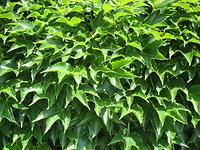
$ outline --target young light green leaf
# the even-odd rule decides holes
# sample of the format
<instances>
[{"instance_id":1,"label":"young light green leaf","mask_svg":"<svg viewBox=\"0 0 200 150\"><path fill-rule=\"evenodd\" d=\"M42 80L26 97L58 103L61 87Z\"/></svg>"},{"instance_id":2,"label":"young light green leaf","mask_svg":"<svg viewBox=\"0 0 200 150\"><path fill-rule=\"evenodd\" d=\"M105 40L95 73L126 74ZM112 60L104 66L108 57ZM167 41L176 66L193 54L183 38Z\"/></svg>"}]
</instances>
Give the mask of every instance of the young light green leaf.
<instances>
[{"instance_id":1,"label":"young light green leaf","mask_svg":"<svg viewBox=\"0 0 200 150\"><path fill-rule=\"evenodd\" d=\"M0 18L13 19L17 19L17 18L13 13L9 12L10 13L4 13L0 14Z\"/></svg>"},{"instance_id":2,"label":"young light green leaf","mask_svg":"<svg viewBox=\"0 0 200 150\"><path fill-rule=\"evenodd\" d=\"M85 21L83 19L76 17L71 18L68 22L67 20L67 24L68 24L73 27L77 26L77 25L83 21Z\"/></svg>"},{"instance_id":3,"label":"young light green leaf","mask_svg":"<svg viewBox=\"0 0 200 150\"><path fill-rule=\"evenodd\" d=\"M5 88L1 90L0 89L0 93L3 92L7 94L11 97L17 101L18 101L16 95L11 87L6 87L8 88Z\"/></svg>"},{"instance_id":4,"label":"young light green leaf","mask_svg":"<svg viewBox=\"0 0 200 150\"><path fill-rule=\"evenodd\" d=\"M113 8L111 4L103 4L103 6L102 7L105 13L109 13Z\"/></svg>"},{"instance_id":5,"label":"young light green leaf","mask_svg":"<svg viewBox=\"0 0 200 150\"><path fill-rule=\"evenodd\" d=\"M110 63L111 65L113 70L116 70L114 69L119 68L127 65L131 63L132 61L132 59L120 59L122 60L118 60Z\"/></svg>"},{"instance_id":6,"label":"young light green leaf","mask_svg":"<svg viewBox=\"0 0 200 150\"><path fill-rule=\"evenodd\" d=\"M128 43L125 45L134 47L140 50L141 51L142 51L142 47L140 43L139 45L138 42L130 42L132 43Z\"/></svg>"}]
</instances>

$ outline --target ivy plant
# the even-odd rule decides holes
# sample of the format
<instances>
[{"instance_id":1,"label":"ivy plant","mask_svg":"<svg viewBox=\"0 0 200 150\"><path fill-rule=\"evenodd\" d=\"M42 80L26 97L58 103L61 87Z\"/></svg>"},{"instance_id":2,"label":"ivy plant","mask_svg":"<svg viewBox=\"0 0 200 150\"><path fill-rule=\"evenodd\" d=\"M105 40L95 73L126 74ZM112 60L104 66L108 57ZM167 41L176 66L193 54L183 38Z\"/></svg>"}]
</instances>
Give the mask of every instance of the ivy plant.
<instances>
[{"instance_id":1,"label":"ivy plant","mask_svg":"<svg viewBox=\"0 0 200 150\"><path fill-rule=\"evenodd\" d=\"M0 149L7 150L111 150L196 150L200 147L200 24L200 0L195 0L0 0L0 7L0 142Z\"/></svg>"}]
</instances>

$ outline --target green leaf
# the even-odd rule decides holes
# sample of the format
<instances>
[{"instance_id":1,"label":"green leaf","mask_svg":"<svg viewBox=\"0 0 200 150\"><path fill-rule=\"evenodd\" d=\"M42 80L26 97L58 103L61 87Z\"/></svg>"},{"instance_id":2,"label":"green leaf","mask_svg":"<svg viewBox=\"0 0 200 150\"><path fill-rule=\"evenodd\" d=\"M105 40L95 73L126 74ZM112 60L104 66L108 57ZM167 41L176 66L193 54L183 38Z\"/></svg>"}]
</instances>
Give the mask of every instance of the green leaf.
<instances>
[{"instance_id":1,"label":"green leaf","mask_svg":"<svg viewBox=\"0 0 200 150\"><path fill-rule=\"evenodd\" d=\"M50 66L45 70L41 73L52 72L57 72L58 76L59 83L60 82L61 82L63 78L67 75L71 74L73 70L70 64L68 63L62 62L60 62L55 64L51 66Z\"/></svg>"},{"instance_id":2,"label":"green leaf","mask_svg":"<svg viewBox=\"0 0 200 150\"><path fill-rule=\"evenodd\" d=\"M200 94L199 93L200 85L196 85L192 86L189 90L189 101L191 101L193 105L195 111L199 113L200 115Z\"/></svg>"},{"instance_id":3,"label":"green leaf","mask_svg":"<svg viewBox=\"0 0 200 150\"><path fill-rule=\"evenodd\" d=\"M71 120L69 113L66 114L62 113L64 114L60 114L61 121L64 128L64 134L68 128L70 124Z\"/></svg>"},{"instance_id":4,"label":"green leaf","mask_svg":"<svg viewBox=\"0 0 200 150\"><path fill-rule=\"evenodd\" d=\"M116 22L108 17L104 17L103 19L112 25L112 24L116 24L114 23Z\"/></svg>"},{"instance_id":5,"label":"green leaf","mask_svg":"<svg viewBox=\"0 0 200 150\"><path fill-rule=\"evenodd\" d=\"M97 136L97 135L102 127L103 127L103 123L101 119L100 118L96 118L92 120L91 125L89 128L89 133L90 131L91 137L92 139Z\"/></svg>"},{"instance_id":6,"label":"green leaf","mask_svg":"<svg viewBox=\"0 0 200 150\"><path fill-rule=\"evenodd\" d=\"M52 116L48 118L47 117L46 124L46 128L44 133L48 132L52 126L56 121L60 119L59 115L56 115Z\"/></svg>"},{"instance_id":7,"label":"green leaf","mask_svg":"<svg viewBox=\"0 0 200 150\"><path fill-rule=\"evenodd\" d=\"M187 61L189 65L190 66L192 62L193 58L193 52L191 51L185 52L181 50L177 50L173 53L179 52L184 56ZM170 54L173 55L173 54L174 53Z\"/></svg>"},{"instance_id":8,"label":"green leaf","mask_svg":"<svg viewBox=\"0 0 200 150\"><path fill-rule=\"evenodd\" d=\"M27 20L21 20L16 23L13 23L17 25L9 32L14 33L21 32L25 32L31 35L35 34L34 33L33 30L35 26L33 23Z\"/></svg>"},{"instance_id":9,"label":"green leaf","mask_svg":"<svg viewBox=\"0 0 200 150\"><path fill-rule=\"evenodd\" d=\"M17 18L13 13L9 12L10 13L4 13L0 14L0 18L13 19L17 19Z\"/></svg>"},{"instance_id":10,"label":"green leaf","mask_svg":"<svg viewBox=\"0 0 200 150\"><path fill-rule=\"evenodd\" d=\"M158 10L156 11L155 11L148 16L145 21L145 23L152 25L156 24L164 20L166 16L167 15L162 14L161 15L159 10Z\"/></svg>"},{"instance_id":11,"label":"green leaf","mask_svg":"<svg viewBox=\"0 0 200 150\"><path fill-rule=\"evenodd\" d=\"M40 82L30 87L26 87L22 89L21 90L21 94L20 92L21 96L21 102L24 101L24 100L28 93L35 92L38 94L42 94L43 90L42 87L42 83Z\"/></svg>"},{"instance_id":12,"label":"green leaf","mask_svg":"<svg viewBox=\"0 0 200 150\"><path fill-rule=\"evenodd\" d=\"M58 108L52 107L48 109L46 109L39 114L33 121L32 119L32 122L36 122L41 120L52 116L60 112L60 110Z\"/></svg>"},{"instance_id":13,"label":"green leaf","mask_svg":"<svg viewBox=\"0 0 200 150\"><path fill-rule=\"evenodd\" d=\"M28 51L32 51L33 50L35 45L30 41L26 40L27 41L23 41L26 39L16 39L15 43L12 45L11 50L10 48L8 52L10 52L17 49L24 47L26 47Z\"/></svg>"},{"instance_id":14,"label":"green leaf","mask_svg":"<svg viewBox=\"0 0 200 150\"><path fill-rule=\"evenodd\" d=\"M13 111L7 100L0 100L0 121L4 118L5 118L14 123L17 124L17 123L14 116Z\"/></svg>"},{"instance_id":15,"label":"green leaf","mask_svg":"<svg viewBox=\"0 0 200 150\"><path fill-rule=\"evenodd\" d=\"M111 4L103 4L103 6L102 7L105 13L109 13L113 8Z\"/></svg>"},{"instance_id":16,"label":"green leaf","mask_svg":"<svg viewBox=\"0 0 200 150\"><path fill-rule=\"evenodd\" d=\"M122 130L120 131L119 132L119 133L113 137L109 144L107 145L111 145L119 142L124 142L124 139L122 134L123 134Z\"/></svg>"},{"instance_id":17,"label":"green leaf","mask_svg":"<svg viewBox=\"0 0 200 150\"><path fill-rule=\"evenodd\" d=\"M199 149L200 125L199 127L200 101L199 67L200 61L199 41L200 0L62 0L0 0L0 132L0 149L19 150L25 149L36 150L64 149L93 150L123 149L128 150L136 149L143 150L195 149Z\"/></svg>"},{"instance_id":18,"label":"green leaf","mask_svg":"<svg viewBox=\"0 0 200 150\"><path fill-rule=\"evenodd\" d=\"M12 60L9 61L1 62L0 67L0 76L2 76L7 73L14 71L14 70L11 64L12 64L11 61Z\"/></svg>"},{"instance_id":19,"label":"green leaf","mask_svg":"<svg viewBox=\"0 0 200 150\"><path fill-rule=\"evenodd\" d=\"M165 106L168 106L165 108L161 107L157 107L156 109L158 113L159 118L163 126L166 117L168 116L184 124L187 124L188 123L187 118L187 112L190 110L188 110L181 105L172 103Z\"/></svg>"},{"instance_id":20,"label":"green leaf","mask_svg":"<svg viewBox=\"0 0 200 150\"><path fill-rule=\"evenodd\" d=\"M200 44L200 40L193 38L190 39L190 41L189 39L187 43L191 42L192 43Z\"/></svg>"},{"instance_id":21,"label":"green leaf","mask_svg":"<svg viewBox=\"0 0 200 150\"><path fill-rule=\"evenodd\" d=\"M30 108L26 107L22 104L16 103L18 104L12 104L13 108L18 109L25 110Z\"/></svg>"},{"instance_id":22,"label":"green leaf","mask_svg":"<svg viewBox=\"0 0 200 150\"><path fill-rule=\"evenodd\" d=\"M137 149L138 150L139 150L139 146L138 148L136 141L131 137L123 137L125 145L124 149L127 150L131 150L133 148Z\"/></svg>"},{"instance_id":23,"label":"green leaf","mask_svg":"<svg viewBox=\"0 0 200 150\"><path fill-rule=\"evenodd\" d=\"M118 4L119 6L123 6L129 3L129 2L133 2L133 0L119 0Z\"/></svg>"},{"instance_id":24,"label":"green leaf","mask_svg":"<svg viewBox=\"0 0 200 150\"><path fill-rule=\"evenodd\" d=\"M140 50L141 51L142 51L142 47L141 44L140 44L137 42L130 42L132 43L127 43L126 45L134 47Z\"/></svg>"},{"instance_id":25,"label":"green leaf","mask_svg":"<svg viewBox=\"0 0 200 150\"><path fill-rule=\"evenodd\" d=\"M186 87L184 85L184 81L180 79L181 80L172 80L168 83L168 87L171 95L172 101L175 101L175 98L177 94L178 90L180 90L186 94L187 97L188 95L188 91ZM178 83L176 82L179 81Z\"/></svg>"},{"instance_id":26,"label":"green leaf","mask_svg":"<svg viewBox=\"0 0 200 150\"><path fill-rule=\"evenodd\" d=\"M110 63L112 67L113 71L114 70L117 68L119 68L127 65L131 63L132 61L132 59L121 59Z\"/></svg>"},{"instance_id":27,"label":"green leaf","mask_svg":"<svg viewBox=\"0 0 200 150\"><path fill-rule=\"evenodd\" d=\"M159 0L155 1L157 3L154 3L155 7L158 8L168 7L168 5L173 4L175 0Z\"/></svg>"},{"instance_id":28,"label":"green leaf","mask_svg":"<svg viewBox=\"0 0 200 150\"><path fill-rule=\"evenodd\" d=\"M3 92L7 94L11 97L17 101L18 101L16 96L12 88L10 87L6 87L8 88L5 88L1 90L0 89L0 93Z\"/></svg>"},{"instance_id":29,"label":"green leaf","mask_svg":"<svg viewBox=\"0 0 200 150\"><path fill-rule=\"evenodd\" d=\"M103 11L100 11L93 22L94 29L95 28L96 28L102 24L103 20Z\"/></svg>"},{"instance_id":30,"label":"green leaf","mask_svg":"<svg viewBox=\"0 0 200 150\"><path fill-rule=\"evenodd\" d=\"M95 89L91 87L87 84L81 84L79 88L83 90L85 93L90 94L94 96L99 97L99 96Z\"/></svg>"},{"instance_id":31,"label":"green leaf","mask_svg":"<svg viewBox=\"0 0 200 150\"><path fill-rule=\"evenodd\" d=\"M83 21L85 21L83 19L76 17L71 18L68 22L67 20L67 24L68 24L73 27L77 26L77 25Z\"/></svg>"},{"instance_id":32,"label":"green leaf","mask_svg":"<svg viewBox=\"0 0 200 150\"><path fill-rule=\"evenodd\" d=\"M88 103L88 100L84 91L82 90L77 90L75 96L80 102L90 110Z\"/></svg>"},{"instance_id":33,"label":"green leaf","mask_svg":"<svg viewBox=\"0 0 200 150\"><path fill-rule=\"evenodd\" d=\"M114 20L117 20L121 17L127 16L129 13L125 12L119 12L115 14L114 15Z\"/></svg>"},{"instance_id":34,"label":"green leaf","mask_svg":"<svg viewBox=\"0 0 200 150\"><path fill-rule=\"evenodd\" d=\"M142 107L136 104L132 106L133 112L140 123L140 125L143 121L143 111Z\"/></svg>"},{"instance_id":35,"label":"green leaf","mask_svg":"<svg viewBox=\"0 0 200 150\"><path fill-rule=\"evenodd\" d=\"M198 115L199 116L193 115L192 120L191 121L194 127L196 128L198 123L200 120L200 116Z\"/></svg>"},{"instance_id":36,"label":"green leaf","mask_svg":"<svg viewBox=\"0 0 200 150\"><path fill-rule=\"evenodd\" d=\"M32 136L30 133L31 132L26 132L26 134L23 133L21 134L20 135L22 146L22 150L25 150L27 148L27 144L28 145L30 140Z\"/></svg>"},{"instance_id":37,"label":"green leaf","mask_svg":"<svg viewBox=\"0 0 200 150\"><path fill-rule=\"evenodd\" d=\"M166 133L168 141L168 143L171 149L173 146L175 135L175 133L170 131L167 131Z\"/></svg>"},{"instance_id":38,"label":"green leaf","mask_svg":"<svg viewBox=\"0 0 200 150\"><path fill-rule=\"evenodd\" d=\"M44 143L43 144L32 148L34 149L32 150L52 150L50 146Z\"/></svg>"},{"instance_id":39,"label":"green leaf","mask_svg":"<svg viewBox=\"0 0 200 150\"><path fill-rule=\"evenodd\" d=\"M125 116L130 113L134 113L134 114L140 123L141 125L143 121L143 112L142 107L136 104L134 105L133 105L131 109L127 110L126 108L122 108L122 110L120 118L121 119Z\"/></svg>"},{"instance_id":40,"label":"green leaf","mask_svg":"<svg viewBox=\"0 0 200 150\"><path fill-rule=\"evenodd\" d=\"M69 86L69 84L66 89L67 90L66 97L66 102L65 107L69 106L68 105L73 99L75 95L75 92L73 86Z\"/></svg>"},{"instance_id":41,"label":"green leaf","mask_svg":"<svg viewBox=\"0 0 200 150\"><path fill-rule=\"evenodd\" d=\"M126 110L126 108L122 108L121 115L119 119L121 119L125 116L133 112L133 110Z\"/></svg>"},{"instance_id":42,"label":"green leaf","mask_svg":"<svg viewBox=\"0 0 200 150\"><path fill-rule=\"evenodd\" d=\"M113 77L114 76L120 78L136 78L140 77L136 75L129 72L124 69L120 68L116 68L114 71L110 71L106 74L108 74L108 76Z\"/></svg>"},{"instance_id":43,"label":"green leaf","mask_svg":"<svg viewBox=\"0 0 200 150\"><path fill-rule=\"evenodd\" d=\"M69 11L71 12L75 12L82 13L83 12L83 8L81 6L78 6L74 7L74 8Z\"/></svg>"}]
</instances>

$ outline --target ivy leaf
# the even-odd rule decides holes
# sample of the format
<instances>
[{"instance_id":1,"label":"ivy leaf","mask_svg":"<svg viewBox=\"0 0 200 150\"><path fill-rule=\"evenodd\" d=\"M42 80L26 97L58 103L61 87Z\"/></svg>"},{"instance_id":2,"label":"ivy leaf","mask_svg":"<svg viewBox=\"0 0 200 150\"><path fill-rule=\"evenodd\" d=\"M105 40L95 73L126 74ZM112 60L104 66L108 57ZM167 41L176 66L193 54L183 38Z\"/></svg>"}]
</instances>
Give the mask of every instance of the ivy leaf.
<instances>
[{"instance_id":1,"label":"ivy leaf","mask_svg":"<svg viewBox=\"0 0 200 150\"><path fill-rule=\"evenodd\" d=\"M59 113L59 109L55 107L50 107L52 108L46 109L39 114L32 122L36 122L41 120L52 116L58 113Z\"/></svg>"},{"instance_id":2,"label":"ivy leaf","mask_svg":"<svg viewBox=\"0 0 200 150\"><path fill-rule=\"evenodd\" d=\"M10 87L6 87L8 88L5 88L1 90L0 91L1 94L3 92L9 95L11 97L17 101L18 101L16 96L12 88Z\"/></svg>"},{"instance_id":3,"label":"ivy leaf","mask_svg":"<svg viewBox=\"0 0 200 150\"><path fill-rule=\"evenodd\" d=\"M110 63L112 67L113 70L116 70L114 69L119 68L127 65L131 63L132 60L130 59L120 59L122 60L118 60Z\"/></svg>"},{"instance_id":4,"label":"ivy leaf","mask_svg":"<svg viewBox=\"0 0 200 150\"><path fill-rule=\"evenodd\" d=\"M199 149L199 124L200 118L199 69L200 57L199 46L200 42L199 37L200 8L198 0L110 0L47 0L43 1L23 0L16 2L12 0L0 0L0 7L0 63L0 142L0 148L4 150L16 150L29 149L33 150L68 149L92 150L97 149L123 149L127 150L136 149L140 150L161 149L166 150L180 148Z\"/></svg>"},{"instance_id":5,"label":"ivy leaf","mask_svg":"<svg viewBox=\"0 0 200 150\"><path fill-rule=\"evenodd\" d=\"M75 96L80 102L90 110L88 103L88 100L84 91L82 90L77 90Z\"/></svg>"},{"instance_id":6,"label":"ivy leaf","mask_svg":"<svg viewBox=\"0 0 200 150\"><path fill-rule=\"evenodd\" d=\"M71 120L70 116L68 112L65 114L64 112L60 114L60 118L63 126L64 128L64 134L66 132L70 124Z\"/></svg>"},{"instance_id":7,"label":"ivy leaf","mask_svg":"<svg viewBox=\"0 0 200 150\"><path fill-rule=\"evenodd\" d=\"M24 101L24 100L28 93L35 92L38 94L41 94L43 91L42 87L42 83L40 82L36 84L31 87L26 87L21 90L21 102Z\"/></svg>"},{"instance_id":8,"label":"ivy leaf","mask_svg":"<svg viewBox=\"0 0 200 150\"><path fill-rule=\"evenodd\" d=\"M134 113L134 114L140 123L141 125L143 121L143 111L141 107L138 105L136 104L132 106L132 109L128 110L125 109L127 108L122 108L122 110L120 118L121 119L126 115L130 113Z\"/></svg>"},{"instance_id":9,"label":"ivy leaf","mask_svg":"<svg viewBox=\"0 0 200 150\"><path fill-rule=\"evenodd\" d=\"M200 106L199 97L200 95L198 91L199 91L200 87L200 85L196 85L192 86L189 90L189 101L191 101L196 112L198 112L200 115Z\"/></svg>"},{"instance_id":10,"label":"ivy leaf","mask_svg":"<svg viewBox=\"0 0 200 150\"><path fill-rule=\"evenodd\" d=\"M56 121L60 119L59 115L54 115L54 116L47 118L46 124L46 128L44 133L48 132L52 126Z\"/></svg>"},{"instance_id":11,"label":"ivy leaf","mask_svg":"<svg viewBox=\"0 0 200 150\"><path fill-rule=\"evenodd\" d=\"M103 123L101 119L99 118L97 118L93 120L92 121L91 125L89 129L91 136L92 139L97 136L97 135L102 127L103 127Z\"/></svg>"},{"instance_id":12,"label":"ivy leaf","mask_svg":"<svg viewBox=\"0 0 200 150\"><path fill-rule=\"evenodd\" d=\"M123 132L121 129L118 134L114 136L108 145L110 145L120 142L124 142L123 133Z\"/></svg>"},{"instance_id":13,"label":"ivy leaf","mask_svg":"<svg viewBox=\"0 0 200 150\"><path fill-rule=\"evenodd\" d=\"M60 82L61 82L63 78L67 75L71 74L73 70L73 69L70 64L64 62L60 62L55 64L51 66L50 66L45 70L41 73L50 72L57 72L58 76L59 83Z\"/></svg>"},{"instance_id":14,"label":"ivy leaf","mask_svg":"<svg viewBox=\"0 0 200 150\"><path fill-rule=\"evenodd\" d=\"M124 149L127 150L131 150L134 146L135 149L139 150L139 147L137 145L135 140L131 137L123 137L125 145Z\"/></svg>"},{"instance_id":15,"label":"ivy leaf","mask_svg":"<svg viewBox=\"0 0 200 150\"><path fill-rule=\"evenodd\" d=\"M2 121L3 117L4 117L10 121L16 124L17 124L17 123L14 116L13 111L7 100L1 100L0 103L1 104L0 107L1 107L0 112L0 121Z\"/></svg>"}]
</instances>

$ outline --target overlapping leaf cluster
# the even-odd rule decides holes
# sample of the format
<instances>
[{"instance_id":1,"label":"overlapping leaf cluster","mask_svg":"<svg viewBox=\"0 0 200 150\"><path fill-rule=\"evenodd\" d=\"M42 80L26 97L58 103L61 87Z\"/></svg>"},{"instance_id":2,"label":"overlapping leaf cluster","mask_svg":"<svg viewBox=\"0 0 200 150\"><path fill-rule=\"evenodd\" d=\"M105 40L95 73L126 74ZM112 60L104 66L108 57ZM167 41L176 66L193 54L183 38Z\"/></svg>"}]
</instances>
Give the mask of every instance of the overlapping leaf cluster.
<instances>
[{"instance_id":1,"label":"overlapping leaf cluster","mask_svg":"<svg viewBox=\"0 0 200 150\"><path fill-rule=\"evenodd\" d=\"M0 136L0 149L7 150L45 150L56 149L99 150L121 149L127 150L136 149L141 150L186 149L195 150L200 147L200 64L200 0L194 0L60 0L1 0L0 13Z\"/></svg>"}]
</instances>

